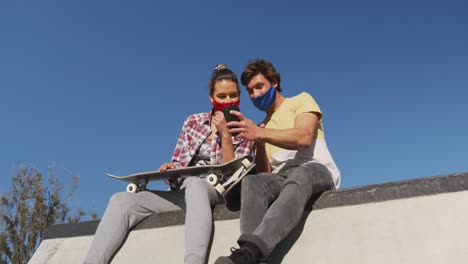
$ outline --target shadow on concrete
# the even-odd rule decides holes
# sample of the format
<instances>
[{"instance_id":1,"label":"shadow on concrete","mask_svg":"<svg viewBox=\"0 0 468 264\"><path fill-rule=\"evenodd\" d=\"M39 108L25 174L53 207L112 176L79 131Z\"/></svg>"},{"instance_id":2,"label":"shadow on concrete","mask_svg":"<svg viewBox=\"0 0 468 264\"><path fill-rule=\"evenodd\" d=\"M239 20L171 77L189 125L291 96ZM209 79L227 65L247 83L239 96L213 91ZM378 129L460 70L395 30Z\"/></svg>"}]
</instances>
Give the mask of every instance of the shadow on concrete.
<instances>
[{"instance_id":1,"label":"shadow on concrete","mask_svg":"<svg viewBox=\"0 0 468 264\"><path fill-rule=\"evenodd\" d=\"M312 197L309 200L306 206L302 217L299 222L296 226L274 249L267 260L261 263L280 264L291 249L297 241L303 232L306 221L312 211L312 207L315 202L319 199L322 194L319 194Z\"/></svg>"},{"instance_id":2,"label":"shadow on concrete","mask_svg":"<svg viewBox=\"0 0 468 264\"><path fill-rule=\"evenodd\" d=\"M205 264L208 264L209 259L214 239L215 229L215 224L213 220L212 225L212 230L209 243L208 246L206 255ZM213 207L212 210L214 209Z\"/></svg>"},{"instance_id":3,"label":"shadow on concrete","mask_svg":"<svg viewBox=\"0 0 468 264\"><path fill-rule=\"evenodd\" d=\"M109 263L113 263L112 262L114 258L121 249L127 240L130 232L127 232L126 236L125 237L122 242L118 248L111 257L109 261Z\"/></svg>"}]
</instances>

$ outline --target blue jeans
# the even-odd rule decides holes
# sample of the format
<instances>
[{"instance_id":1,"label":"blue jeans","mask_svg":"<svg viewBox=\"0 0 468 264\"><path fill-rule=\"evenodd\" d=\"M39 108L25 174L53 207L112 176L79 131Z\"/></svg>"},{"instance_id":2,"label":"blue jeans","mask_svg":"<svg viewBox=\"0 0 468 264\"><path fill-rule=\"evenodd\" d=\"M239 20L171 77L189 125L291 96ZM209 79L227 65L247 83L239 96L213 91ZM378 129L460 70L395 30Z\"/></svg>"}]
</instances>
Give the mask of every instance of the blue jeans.
<instances>
[{"instance_id":1,"label":"blue jeans","mask_svg":"<svg viewBox=\"0 0 468 264\"><path fill-rule=\"evenodd\" d=\"M313 162L296 167L287 169L278 173L262 173L255 175L249 175L242 181L241 198L240 227L241 235L237 243L251 242L258 246L264 256L268 256L274 248L298 223L302 216L304 208L311 196L334 188L332 176L328 169L323 164Z\"/></svg>"}]
</instances>

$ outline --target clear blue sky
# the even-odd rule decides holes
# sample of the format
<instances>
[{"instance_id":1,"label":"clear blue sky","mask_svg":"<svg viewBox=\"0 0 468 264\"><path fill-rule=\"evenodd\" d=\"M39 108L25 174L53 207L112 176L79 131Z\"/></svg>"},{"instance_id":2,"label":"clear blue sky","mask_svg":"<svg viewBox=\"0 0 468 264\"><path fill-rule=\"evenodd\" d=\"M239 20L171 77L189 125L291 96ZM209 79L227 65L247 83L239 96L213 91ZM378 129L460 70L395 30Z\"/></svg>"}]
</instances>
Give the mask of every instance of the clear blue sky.
<instances>
[{"instance_id":1,"label":"clear blue sky","mask_svg":"<svg viewBox=\"0 0 468 264\"><path fill-rule=\"evenodd\" d=\"M328 145L342 174L342 188L468 171L468 14L467 1L368 1L0 1L0 192L8 191L13 170L20 164L33 165L45 174L52 163L56 165L65 184L72 174L80 176L80 182L71 204L102 215L110 195L125 189L126 184L104 177L105 173L123 174L152 170L170 159L183 121L189 114L210 110L207 86L213 67L218 63L224 63L239 74L250 59L259 57L271 60L282 75L283 94L288 97L305 90L313 95L324 112L324 126ZM264 115L253 107L244 90L241 96L241 111L258 123ZM157 189L165 188L162 183L151 183L149 187Z\"/></svg>"}]
</instances>

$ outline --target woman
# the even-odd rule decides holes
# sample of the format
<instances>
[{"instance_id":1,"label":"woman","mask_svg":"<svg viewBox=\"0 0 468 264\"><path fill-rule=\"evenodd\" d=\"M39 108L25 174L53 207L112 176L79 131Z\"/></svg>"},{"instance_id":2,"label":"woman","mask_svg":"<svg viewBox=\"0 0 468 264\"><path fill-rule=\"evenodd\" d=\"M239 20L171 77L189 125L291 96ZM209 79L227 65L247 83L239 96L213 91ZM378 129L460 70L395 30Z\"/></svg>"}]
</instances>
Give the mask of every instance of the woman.
<instances>
[{"instance_id":1,"label":"woman","mask_svg":"<svg viewBox=\"0 0 468 264\"><path fill-rule=\"evenodd\" d=\"M208 112L190 115L184 123L171 161L160 166L159 171L180 167L221 164L239 157L250 155L251 149L251 142L237 139L229 133L224 116L221 110L228 105L238 105L240 101L240 91L238 84L237 76L223 64L218 64L214 70L209 83L209 97L214 109ZM164 199L152 192L143 191L136 193L121 192L112 196L97 230L84 263L108 263L122 243L129 230L147 217L156 212L163 212L181 209L180 207ZM183 179L181 178L168 182L171 190L185 190L185 198L186 215L185 224L185 252L184 263L205 263L207 252L212 230L212 205L219 203L221 198L214 188L204 179L193 177Z\"/></svg>"}]
</instances>

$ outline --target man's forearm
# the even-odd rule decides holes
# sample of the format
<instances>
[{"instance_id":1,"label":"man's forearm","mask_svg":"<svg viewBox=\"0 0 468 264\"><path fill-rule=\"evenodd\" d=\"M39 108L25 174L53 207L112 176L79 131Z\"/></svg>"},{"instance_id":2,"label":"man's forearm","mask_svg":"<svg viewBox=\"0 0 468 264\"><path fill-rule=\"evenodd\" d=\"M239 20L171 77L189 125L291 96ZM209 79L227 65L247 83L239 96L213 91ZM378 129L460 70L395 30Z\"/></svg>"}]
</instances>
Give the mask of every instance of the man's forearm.
<instances>
[{"instance_id":1,"label":"man's forearm","mask_svg":"<svg viewBox=\"0 0 468 264\"><path fill-rule=\"evenodd\" d=\"M269 173L271 172L271 166L267 156L266 151L264 144L260 143L256 143L256 148L254 162L256 165L257 174L258 173L266 172Z\"/></svg>"},{"instance_id":2,"label":"man's forearm","mask_svg":"<svg viewBox=\"0 0 468 264\"><path fill-rule=\"evenodd\" d=\"M285 149L292 150L296 150L309 147L313 142L314 135L305 129L297 128L282 130L271 129L263 128L259 141L273 145Z\"/></svg>"}]
</instances>

